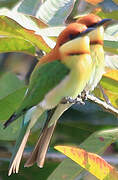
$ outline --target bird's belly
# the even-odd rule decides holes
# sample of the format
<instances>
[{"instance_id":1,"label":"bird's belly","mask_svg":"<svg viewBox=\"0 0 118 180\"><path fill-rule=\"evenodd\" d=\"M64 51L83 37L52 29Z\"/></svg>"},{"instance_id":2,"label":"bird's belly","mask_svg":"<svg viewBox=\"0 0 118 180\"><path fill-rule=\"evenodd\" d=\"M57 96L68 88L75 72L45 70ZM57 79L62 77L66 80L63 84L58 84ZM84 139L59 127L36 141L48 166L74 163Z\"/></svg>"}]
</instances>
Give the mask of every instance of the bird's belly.
<instances>
[{"instance_id":1,"label":"bird's belly","mask_svg":"<svg viewBox=\"0 0 118 180\"><path fill-rule=\"evenodd\" d=\"M72 70L69 75L64 78L65 79L61 81L59 85L58 85L46 94L45 98L44 99L40 104L44 109L50 109L54 108L57 104L59 104L61 100L65 97L70 97L74 99L82 92L86 85L90 77L91 71L91 64L87 63L89 64L87 66L86 60L85 58L84 62L79 60L79 62L76 66L73 72Z\"/></svg>"},{"instance_id":2,"label":"bird's belly","mask_svg":"<svg viewBox=\"0 0 118 180\"><path fill-rule=\"evenodd\" d=\"M40 104L40 106L41 106L45 109L51 109L55 107L56 105L60 103L60 102L63 98L68 96L73 98L73 99L77 97L78 93L76 89L77 89L76 84L78 84L73 81L71 85L70 81L71 83L71 78L69 74L68 76L66 76L64 80L60 81L62 82L46 94L46 95L44 99Z\"/></svg>"}]
</instances>

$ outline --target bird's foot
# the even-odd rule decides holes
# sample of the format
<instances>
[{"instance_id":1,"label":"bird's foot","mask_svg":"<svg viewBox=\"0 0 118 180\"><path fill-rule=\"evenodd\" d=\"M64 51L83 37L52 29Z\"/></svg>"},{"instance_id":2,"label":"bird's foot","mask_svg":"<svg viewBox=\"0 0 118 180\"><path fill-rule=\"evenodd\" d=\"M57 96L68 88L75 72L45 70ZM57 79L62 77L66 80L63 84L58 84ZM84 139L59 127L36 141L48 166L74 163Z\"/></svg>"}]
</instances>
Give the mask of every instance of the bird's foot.
<instances>
[{"instance_id":1,"label":"bird's foot","mask_svg":"<svg viewBox=\"0 0 118 180\"><path fill-rule=\"evenodd\" d=\"M79 96L77 97L82 99L82 101L86 101L87 99L88 91L87 93L84 89L81 94L82 95L77 95Z\"/></svg>"},{"instance_id":2,"label":"bird's foot","mask_svg":"<svg viewBox=\"0 0 118 180\"><path fill-rule=\"evenodd\" d=\"M80 104L84 105L85 104L82 99L81 97L76 97L78 98L74 99L71 97L66 97L62 99L61 104Z\"/></svg>"}]
</instances>

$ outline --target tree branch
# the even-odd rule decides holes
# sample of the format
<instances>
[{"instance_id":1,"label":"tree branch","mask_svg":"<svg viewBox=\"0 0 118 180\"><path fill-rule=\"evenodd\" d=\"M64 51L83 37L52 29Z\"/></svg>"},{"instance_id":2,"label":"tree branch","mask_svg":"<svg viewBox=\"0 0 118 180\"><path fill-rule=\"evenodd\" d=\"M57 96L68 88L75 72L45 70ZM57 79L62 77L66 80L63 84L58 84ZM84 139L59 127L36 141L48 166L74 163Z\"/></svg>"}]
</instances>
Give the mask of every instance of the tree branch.
<instances>
[{"instance_id":1,"label":"tree branch","mask_svg":"<svg viewBox=\"0 0 118 180\"><path fill-rule=\"evenodd\" d=\"M87 95L87 99L101 106L104 110L113 114L117 117L118 117L118 109L117 109L103 101L96 97L92 95Z\"/></svg>"}]
</instances>

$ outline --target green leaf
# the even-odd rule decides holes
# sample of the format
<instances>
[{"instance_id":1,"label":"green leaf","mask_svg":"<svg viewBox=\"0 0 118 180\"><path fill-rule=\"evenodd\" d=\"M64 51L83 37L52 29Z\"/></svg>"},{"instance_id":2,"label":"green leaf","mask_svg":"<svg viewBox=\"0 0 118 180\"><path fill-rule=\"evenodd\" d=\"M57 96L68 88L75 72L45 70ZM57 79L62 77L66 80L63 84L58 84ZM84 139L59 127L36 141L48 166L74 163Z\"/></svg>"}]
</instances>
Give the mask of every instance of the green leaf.
<instances>
[{"instance_id":1,"label":"green leaf","mask_svg":"<svg viewBox=\"0 0 118 180\"><path fill-rule=\"evenodd\" d=\"M118 81L115 80L104 76L103 77L100 83L102 86L103 87L108 90L115 93L118 93Z\"/></svg>"},{"instance_id":2,"label":"green leaf","mask_svg":"<svg viewBox=\"0 0 118 180\"><path fill-rule=\"evenodd\" d=\"M82 148L86 150L87 151L101 155L110 144L117 140L118 136L118 128L112 128L114 129L105 130L96 132L89 136L80 146L80 148ZM54 179L61 180L71 180L76 179L77 175L78 177L83 170L84 172L84 169L71 160L69 159L65 159L53 172L48 178L47 180L56 180ZM70 170L71 168L71 172Z\"/></svg>"},{"instance_id":3,"label":"green leaf","mask_svg":"<svg viewBox=\"0 0 118 180\"><path fill-rule=\"evenodd\" d=\"M108 52L111 52L115 54L118 54L118 41L112 41L104 40L104 50Z\"/></svg>"},{"instance_id":4,"label":"green leaf","mask_svg":"<svg viewBox=\"0 0 118 180\"><path fill-rule=\"evenodd\" d=\"M15 74L8 72L9 73L5 73L0 79L0 99L5 98L3 97L7 96L12 93L18 89L22 88L23 86L24 88L24 82L18 79Z\"/></svg>"},{"instance_id":5,"label":"green leaf","mask_svg":"<svg viewBox=\"0 0 118 180\"><path fill-rule=\"evenodd\" d=\"M49 46L47 44L42 37L40 32L39 28L35 26L34 30L32 30L34 26L34 22L32 20L33 26L32 28L31 20L29 23L29 19L26 17L22 15L21 14L21 18L20 19L20 15L14 14L14 18L14 19L13 19L10 18L4 15L1 15L0 18L0 35L10 37L10 38L12 37L24 40L26 41L26 40L30 42L33 45L46 52L49 52L50 50ZM21 19L23 19L24 20L22 25L25 24L27 25L27 28L22 26L17 22L14 20L15 19L19 20L21 23ZM39 32L37 33L39 34L35 34L35 31ZM30 29L27 29L28 28Z\"/></svg>"},{"instance_id":6,"label":"green leaf","mask_svg":"<svg viewBox=\"0 0 118 180\"><path fill-rule=\"evenodd\" d=\"M36 15L36 12L38 8L39 8L41 4L41 0L32 0L34 1L30 0L23 0L19 5L17 9L17 11L27 14L34 15Z\"/></svg>"},{"instance_id":7,"label":"green leaf","mask_svg":"<svg viewBox=\"0 0 118 180\"><path fill-rule=\"evenodd\" d=\"M20 82L19 80L19 84L17 79L14 80L12 76L8 76L13 80L9 80L8 82L8 77L1 80L5 80L4 83L1 84L2 86L1 94L5 96L4 99L3 97L0 101L0 133L0 140L15 140L19 132L21 121L22 118L21 118L16 121L11 125L5 129L3 129L3 121L5 122L16 109L20 104L24 96L26 89L25 87L20 88ZM18 87L19 85L19 89L15 90L16 89L15 85L16 87L15 80L17 84ZM6 94L8 94L9 95L5 97ZM4 90L7 88L8 88L8 90ZM6 92L4 93L2 93L2 92ZM12 86L13 84L13 88ZM11 92L13 93L10 93Z\"/></svg>"},{"instance_id":8,"label":"green leaf","mask_svg":"<svg viewBox=\"0 0 118 180\"><path fill-rule=\"evenodd\" d=\"M102 158L96 154L94 153L88 152L83 149L78 147L79 148L72 146L67 146L57 145L59 146L55 146L55 149L59 151L74 161L82 167L84 168L100 180L117 180L118 178L118 172L114 167L109 164Z\"/></svg>"},{"instance_id":9,"label":"green leaf","mask_svg":"<svg viewBox=\"0 0 118 180\"><path fill-rule=\"evenodd\" d=\"M64 0L66 1L60 0L61 1L55 0L46 0L40 7L36 14L36 17L43 19L42 20L50 25L61 25L65 23L65 21L71 12L74 6L75 1L73 0Z\"/></svg>"},{"instance_id":10,"label":"green leaf","mask_svg":"<svg viewBox=\"0 0 118 180\"><path fill-rule=\"evenodd\" d=\"M23 3L19 3L19 4L16 10L18 10L20 12L27 14L36 15L36 17L41 18L44 22L49 24L52 25L57 25L55 26L66 23L65 22L65 21L71 12L74 6L75 1L73 0L64 0L66 1L60 0L61 1L55 0L46 0L42 5L41 1L37 0L31 1L33 0L25 0L21 2Z\"/></svg>"},{"instance_id":11,"label":"green leaf","mask_svg":"<svg viewBox=\"0 0 118 180\"><path fill-rule=\"evenodd\" d=\"M9 126L5 129L4 130L3 123L4 122L0 122L0 140L9 141L11 141L16 140L16 139L19 134L20 129L21 125L22 118L17 119L14 123L13 121L13 124Z\"/></svg>"},{"instance_id":12,"label":"green leaf","mask_svg":"<svg viewBox=\"0 0 118 180\"><path fill-rule=\"evenodd\" d=\"M30 42L24 39L21 39L13 37L1 37L0 40L0 53L11 52L23 52L27 54L29 54L35 56L36 52L36 47Z\"/></svg>"},{"instance_id":13,"label":"green leaf","mask_svg":"<svg viewBox=\"0 0 118 180\"><path fill-rule=\"evenodd\" d=\"M40 168L36 166L36 165L29 168L24 168L24 160L21 164L20 170L18 174L15 174L9 177L8 176L8 167L9 165L7 161L9 160L6 161L6 158L4 158L4 161L0 159L1 164L0 169L0 177L5 180L17 180L15 179L20 180L33 180L31 179L40 180L46 180L51 172L56 168L59 163L60 162L51 161L53 162L48 162L46 163L44 168Z\"/></svg>"},{"instance_id":14,"label":"green leaf","mask_svg":"<svg viewBox=\"0 0 118 180\"><path fill-rule=\"evenodd\" d=\"M117 10L115 10L111 12L105 12L101 11L96 15L99 15L102 19L109 18L113 19L118 20L118 7Z\"/></svg>"},{"instance_id":15,"label":"green leaf","mask_svg":"<svg viewBox=\"0 0 118 180\"><path fill-rule=\"evenodd\" d=\"M0 9L2 7L6 7L10 8L14 6L18 1L19 0L2 0L0 3Z\"/></svg>"},{"instance_id":16,"label":"green leaf","mask_svg":"<svg viewBox=\"0 0 118 180\"><path fill-rule=\"evenodd\" d=\"M24 88L21 88L10 94L4 98L0 100L0 121L2 121L2 122L7 120L10 116L15 111L22 101L23 98L26 90L26 87L22 87Z\"/></svg>"}]
</instances>

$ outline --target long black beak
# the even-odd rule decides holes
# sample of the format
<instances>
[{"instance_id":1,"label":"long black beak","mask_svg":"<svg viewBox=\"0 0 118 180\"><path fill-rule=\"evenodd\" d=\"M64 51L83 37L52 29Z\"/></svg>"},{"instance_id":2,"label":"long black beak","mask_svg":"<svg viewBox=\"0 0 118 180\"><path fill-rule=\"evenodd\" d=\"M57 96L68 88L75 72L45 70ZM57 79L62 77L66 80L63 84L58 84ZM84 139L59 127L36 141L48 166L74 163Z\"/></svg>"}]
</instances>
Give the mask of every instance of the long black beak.
<instances>
[{"instance_id":1,"label":"long black beak","mask_svg":"<svg viewBox=\"0 0 118 180\"><path fill-rule=\"evenodd\" d=\"M84 36L91 32L92 31L96 29L92 27L93 28L89 27L91 28L88 28L84 31L77 35L74 39L80 37Z\"/></svg>"},{"instance_id":2,"label":"long black beak","mask_svg":"<svg viewBox=\"0 0 118 180\"><path fill-rule=\"evenodd\" d=\"M102 20L96 24L92 26L92 28L96 28L105 24L107 25L107 24L111 23L112 19L104 19Z\"/></svg>"}]
</instances>

